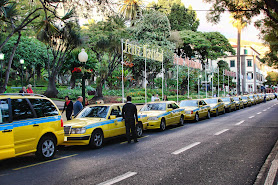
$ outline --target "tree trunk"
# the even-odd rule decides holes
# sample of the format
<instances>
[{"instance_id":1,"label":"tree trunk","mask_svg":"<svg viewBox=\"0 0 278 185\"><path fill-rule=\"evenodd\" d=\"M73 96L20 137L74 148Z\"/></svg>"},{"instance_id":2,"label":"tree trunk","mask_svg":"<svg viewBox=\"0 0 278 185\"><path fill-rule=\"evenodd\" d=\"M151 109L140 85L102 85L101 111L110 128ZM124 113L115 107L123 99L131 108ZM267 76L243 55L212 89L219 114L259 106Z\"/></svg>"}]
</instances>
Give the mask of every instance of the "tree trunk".
<instances>
[{"instance_id":1,"label":"tree trunk","mask_svg":"<svg viewBox=\"0 0 278 185\"><path fill-rule=\"evenodd\" d=\"M37 76L37 81L41 79L41 66L39 65L38 64L36 69L37 73L36 71Z\"/></svg>"},{"instance_id":2,"label":"tree trunk","mask_svg":"<svg viewBox=\"0 0 278 185\"><path fill-rule=\"evenodd\" d=\"M74 89L75 88L75 84L76 78L75 79L74 75L71 75L70 81L70 85L71 89Z\"/></svg>"},{"instance_id":3,"label":"tree trunk","mask_svg":"<svg viewBox=\"0 0 278 185\"><path fill-rule=\"evenodd\" d=\"M57 88L56 87L56 82L55 84L56 80L56 74L54 74L48 78L49 82L48 83L48 87L45 93L43 94L46 96L50 98L55 98L57 96L58 92Z\"/></svg>"},{"instance_id":4,"label":"tree trunk","mask_svg":"<svg viewBox=\"0 0 278 185\"><path fill-rule=\"evenodd\" d=\"M18 36L17 42L14 45L11 56L10 57L7 68L5 76L4 83L0 88L0 93L4 93L6 90L7 85L9 80L9 76L12 63L15 53L16 50L20 41L21 35L21 34L22 33L18 32L19 35Z\"/></svg>"},{"instance_id":5,"label":"tree trunk","mask_svg":"<svg viewBox=\"0 0 278 185\"><path fill-rule=\"evenodd\" d=\"M96 98L100 99L103 98L103 93L102 93L104 82L105 81L101 81L98 85L96 91L97 89L97 93Z\"/></svg>"},{"instance_id":6,"label":"tree trunk","mask_svg":"<svg viewBox=\"0 0 278 185\"><path fill-rule=\"evenodd\" d=\"M240 86L240 51L241 35L241 29L238 28L238 32L237 45L237 94L240 95L241 95Z\"/></svg>"}]
</instances>

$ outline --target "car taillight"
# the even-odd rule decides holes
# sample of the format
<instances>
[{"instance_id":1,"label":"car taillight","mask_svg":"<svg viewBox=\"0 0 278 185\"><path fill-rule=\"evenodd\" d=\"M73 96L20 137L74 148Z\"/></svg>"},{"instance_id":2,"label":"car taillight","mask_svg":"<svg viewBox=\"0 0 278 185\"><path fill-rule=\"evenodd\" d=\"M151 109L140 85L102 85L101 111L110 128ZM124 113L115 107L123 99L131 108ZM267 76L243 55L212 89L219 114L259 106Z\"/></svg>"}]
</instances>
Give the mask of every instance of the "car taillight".
<instances>
[{"instance_id":1,"label":"car taillight","mask_svg":"<svg viewBox=\"0 0 278 185\"><path fill-rule=\"evenodd\" d=\"M191 114L193 114L193 111L191 111Z\"/></svg>"},{"instance_id":2,"label":"car taillight","mask_svg":"<svg viewBox=\"0 0 278 185\"><path fill-rule=\"evenodd\" d=\"M63 119L61 119L61 127L64 127Z\"/></svg>"}]
</instances>

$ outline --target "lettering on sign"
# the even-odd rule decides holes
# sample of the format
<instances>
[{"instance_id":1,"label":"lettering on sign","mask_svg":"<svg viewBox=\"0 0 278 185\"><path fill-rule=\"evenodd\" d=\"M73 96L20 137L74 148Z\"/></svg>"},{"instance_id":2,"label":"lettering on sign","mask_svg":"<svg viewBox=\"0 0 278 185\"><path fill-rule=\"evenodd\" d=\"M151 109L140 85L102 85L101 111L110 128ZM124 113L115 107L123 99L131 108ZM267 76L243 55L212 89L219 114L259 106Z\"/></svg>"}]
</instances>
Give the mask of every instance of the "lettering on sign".
<instances>
[{"instance_id":1,"label":"lettering on sign","mask_svg":"<svg viewBox=\"0 0 278 185\"><path fill-rule=\"evenodd\" d=\"M159 49L150 49L146 46L148 45L143 45L142 47L135 44L130 43L129 40L127 40L122 44L124 44L124 48L123 53L125 53L140 57L143 57L149 59L158 61L163 62L163 49L160 53Z\"/></svg>"},{"instance_id":2,"label":"lettering on sign","mask_svg":"<svg viewBox=\"0 0 278 185\"><path fill-rule=\"evenodd\" d=\"M198 62L196 62L187 58L184 59L180 57L175 56L174 59L173 63L176 64L183 66L189 66L187 67L198 69L202 69L202 64Z\"/></svg>"}]
</instances>

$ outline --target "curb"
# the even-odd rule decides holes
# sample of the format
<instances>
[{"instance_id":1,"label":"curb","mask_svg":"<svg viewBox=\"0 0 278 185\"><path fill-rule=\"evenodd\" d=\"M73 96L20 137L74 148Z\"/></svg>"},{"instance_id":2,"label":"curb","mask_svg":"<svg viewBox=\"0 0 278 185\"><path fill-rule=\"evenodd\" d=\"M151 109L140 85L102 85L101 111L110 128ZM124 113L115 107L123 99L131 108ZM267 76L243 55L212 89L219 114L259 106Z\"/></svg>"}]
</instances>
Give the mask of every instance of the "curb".
<instances>
[{"instance_id":1,"label":"curb","mask_svg":"<svg viewBox=\"0 0 278 185\"><path fill-rule=\"evenodd\" d=\"M278 139L272 150L268 156L260 171L257 176L256 180L254 183L254 185L263 185L263 184L267 185L271 185L274 183L277 173L277 166L276 169L274 169L272 168L272 164L277 164L278 158ZM272 170L273 171L275 172L273 174Z\"/></svg>"}]
</instances>

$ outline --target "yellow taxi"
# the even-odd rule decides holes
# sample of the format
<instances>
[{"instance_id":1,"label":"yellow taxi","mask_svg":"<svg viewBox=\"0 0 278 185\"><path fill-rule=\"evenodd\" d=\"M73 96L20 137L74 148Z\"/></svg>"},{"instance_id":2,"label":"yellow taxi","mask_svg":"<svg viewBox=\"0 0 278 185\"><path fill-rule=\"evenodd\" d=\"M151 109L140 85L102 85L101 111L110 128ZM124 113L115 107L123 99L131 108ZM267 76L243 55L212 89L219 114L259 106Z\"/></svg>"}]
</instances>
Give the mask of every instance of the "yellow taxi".
<instances>
[{"instance_id":1,"label":"yellow taxi","mask_svg":"<svg viewBox=\"0 0 278 185\"><path fill-rule=\"evenodd\" d=\"M210 106L203 100L199 100L199 99L197 100L184 100L180 102L180 107L184 108L185 110L185 120L193 120L197 122L198 122L200 118L204 118L205 117L209 119L211 115L210 109L211 110Z\"/></svg>"},{"instance_id":2,"label":"yellow taxi","mask_svg":"<svg viewBox=\"0 0 278 185\"><path fill-rule=\"evenodd\" d=\"M237 97L233 97L233 99L236 105L236 107L238 110L242 108L244 108L244 103L241 98L242 97L235 96Z\"/></svg>"},{"instance_id":3,"label":"yellow taxi","mask_svg":"<svg viewBox=\"0 0 278 185\"><path fill-rule=\"evenodd\" d=\"M225 97L221 98L225 105L226 112L231 112L232 110L236 110L236 104L233 99L232 97Z\"/></svg>"},{"instance_id":4,"label":"yellow taxi","mask_svg":"<svg viewBox=\"0 0 278 185\"><path fill-rule=\"evenodd\" d=\"M244 107L247 107L252 105L251 98L250 100L249 96L241 96L241 98L244 104Z\"/></svg>"},{"instance_id":5,"label":"yellow taxi","mask_svg":"<svg viewBox=\"0 0 278 185\"><path fill-rule=\"evenodd\" d=\"M258 94L255 94L253 95L256 102L256 104L262 103L261 102L260 96L258 96Z\"/></svg>"},{"instance_id":6,"label":"yellow taxi","mask_svg":"<svg viewBox=\"0 0 278 185\"><path fill-rule=\"evenodd\" d=\"M222 113L224 114L225 112L225 105L221 99L222 98L210 98L208 99L204 99L206 103L210 106L211 110L210 108L210 113L216 115L214 116L218 116L220 111Z\"/></svg>"},{"instance_id":7,"label":"yellow taxi","mask_svg":"<svg viewBox=\"0 0 278 185\"><path fill-rule=\"evenodd\" d=\"M254 95L249 95L249 97L251 101L252 105L258 104L256 102L256 97L255 99Z\"/></svg>"},{"instance_id":8,"label":"yellow taxi","mask_svg":"<svg viewBox=\"0 0 278 185\"><path fill-rule=\"evenodd\" d=\"M44 160L52 159L56 152L56 146L62 144L64 136L63 123L60 112L54 103L49 99L41 95L19 94L0 94L0 160L26 154L35 152L36 156L41 159Z\"/></svg>"},{"instance_id":9,"label":"yellow taxi","mask_svg":"<svg viewBox=\"0 0 278 185\"><path fill-rule=\"evenodd\" d=\"M125 122L122 117L122 108L124 104L120 103L114 104L103 104L91 105L84 108L74 119L69 121L65 123L64 128L65 136L63 145L88 145L92 148L99 148L103 146L104 139L110 138L118 136L125 135L126 131ZM141 137L144 129L146 129L147 125L147 116L143 114L138 116L138 124L136 124L136 132L138 137Z\"/></svg>"},{"instance_id":10,"label":"yellow taxi","mask_svg":"<svg viewBox=\"0 0 278 185\"><path fill-rule=\"evenodd\" d=\"M258 100L259 98L259 103L263 102L264 100L264 95L262 94L257 94Z\"/></svg>"},{"instance_id":11,"label":"yellow taxi","mask_svg":"<svg viewBox=\"0 0 278 185\"><path fill-rule=\"evenodd\" d=\"M166 130L166 126L167 126L175 124L184 125L184 116L185 114L184 109L180 108L174 101L162 101L158 102L152 102L145 104L141 110L139 111L139 115L147 115L148 119L148 124L147 129L159 129L162 131Z\"/></svg>"}]
</instances>

